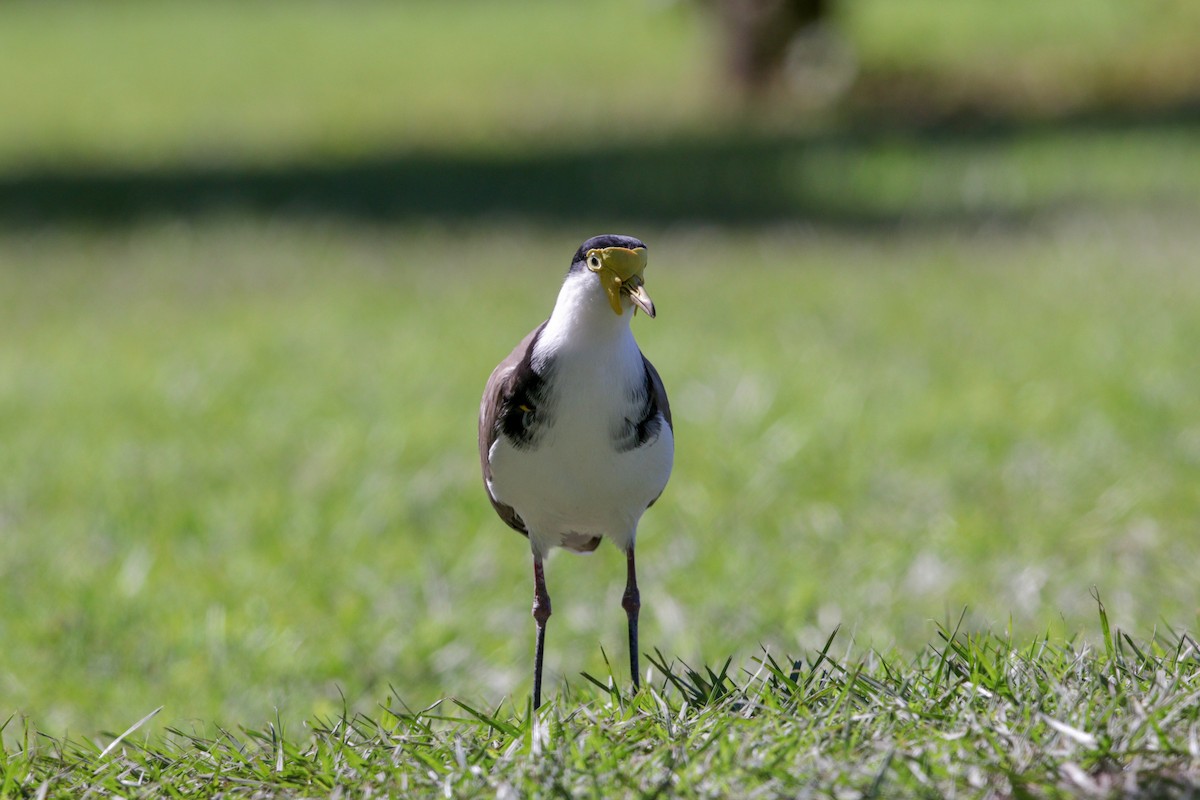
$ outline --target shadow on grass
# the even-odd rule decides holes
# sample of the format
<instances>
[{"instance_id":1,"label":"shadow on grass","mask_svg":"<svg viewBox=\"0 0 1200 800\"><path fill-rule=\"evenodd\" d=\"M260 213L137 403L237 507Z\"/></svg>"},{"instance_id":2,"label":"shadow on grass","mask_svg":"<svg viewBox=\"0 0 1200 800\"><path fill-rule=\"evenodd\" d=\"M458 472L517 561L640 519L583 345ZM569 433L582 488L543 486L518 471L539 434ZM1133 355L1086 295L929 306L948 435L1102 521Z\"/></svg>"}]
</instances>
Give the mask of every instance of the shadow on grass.
<instances>
[{"instance_id":1,"label":"shadow on grass","mask_svg":"<svg viewBox=\"0 0 1200 800\"><path fill-rule=\"evenodd\" d=\"M919 126L860 122L830 133L780 135L747 130L650 142L626 142L571 151L524 151L513 155L383 154L354 161L266 166L205 167L184 165L157 170L61 171L49 168L0 176L0 224L11 226L57 222L131 223L147 217L188 217L216 213L254 213L302 217L328 216L380 222L406 219L460 221L518 218L550 222L636 219L661 224L676 222L752 223L798 221L853 227L1021 222L1045 210L1036 198L1017 204L965 204L953 179L926 192L925 203L906 203L903 185L885 199L875 190L888 176L849 176L861 159L891 148L905 150L908 161L897 168L911 185L922 186L921 170L936 170L941 152L985 152L1021 138L1162 130L1200 131L1200 106L1187 106L1152 114L1092 114L1046 123L975 119Z\"/></svg>"}]
</instances>

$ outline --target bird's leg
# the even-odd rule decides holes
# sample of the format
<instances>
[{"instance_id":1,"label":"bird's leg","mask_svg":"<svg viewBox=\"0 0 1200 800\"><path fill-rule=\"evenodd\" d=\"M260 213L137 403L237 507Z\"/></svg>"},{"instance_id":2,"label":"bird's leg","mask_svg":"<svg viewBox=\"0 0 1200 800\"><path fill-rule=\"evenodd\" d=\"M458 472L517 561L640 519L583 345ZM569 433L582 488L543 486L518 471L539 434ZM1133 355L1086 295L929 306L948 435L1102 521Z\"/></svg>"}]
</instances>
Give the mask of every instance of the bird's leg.
<instances>
[{"instance_id":1,"label":"bird's leg","mask_svg":"<svg viewBox=\"0 0 1200 800\"><path fill-rule=\"evenodd\" d=\"M639 673L638 626L638 620L640 608L640 594L637 586L634 547L632 543L626 553L627 557L627 583L622 602L628 618L629 652L632 679L634 691L640 687Z\"/></svg>"},{"instance_id":2,"label":"bird's leg","mask_svg":"<svg viewBox=\"0 0 1200 800\"><path fill-rule=\"evenodd\" d=\"M532 612L536 625L536 639L535 652L533 705L535 710L541 706L541 691L545 630L547 621L551 614L551 604L545 583L542 560L541 556L534 554L534 570L535 588Z\"/></svg>"}]
</instances>

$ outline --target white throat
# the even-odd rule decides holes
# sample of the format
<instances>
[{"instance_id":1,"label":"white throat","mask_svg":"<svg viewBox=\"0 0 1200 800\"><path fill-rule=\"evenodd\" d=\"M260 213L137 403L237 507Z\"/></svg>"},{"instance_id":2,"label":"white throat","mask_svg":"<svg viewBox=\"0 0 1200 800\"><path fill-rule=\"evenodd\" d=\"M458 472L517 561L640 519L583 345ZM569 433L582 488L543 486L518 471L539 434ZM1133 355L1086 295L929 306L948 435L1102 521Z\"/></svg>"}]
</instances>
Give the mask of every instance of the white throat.
<instances>
[{"instance_id":1,"label":"white throat","mask_svg":"<svg viewBox=\"0 0 1200 800\"><path fill-rule=\"evenodd\" d=\"M554 308L535 349L535 359L544 354L612 347L614 342L626 338L633 340L630 324L633 316L633 303L627 298L622 297L623 313L619 316L613 311L606 294L595 274L586 270L568 274L561 288Z\"/></svg>"}]
</instances>

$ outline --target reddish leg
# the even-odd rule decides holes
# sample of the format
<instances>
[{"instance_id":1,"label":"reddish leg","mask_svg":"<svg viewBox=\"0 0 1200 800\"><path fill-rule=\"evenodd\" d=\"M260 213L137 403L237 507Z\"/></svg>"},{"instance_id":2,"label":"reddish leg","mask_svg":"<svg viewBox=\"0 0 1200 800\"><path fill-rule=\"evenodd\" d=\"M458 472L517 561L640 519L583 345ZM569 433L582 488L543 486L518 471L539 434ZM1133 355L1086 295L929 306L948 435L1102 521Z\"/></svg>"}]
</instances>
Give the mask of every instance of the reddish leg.
<instances>
[{"instance_id":1,"label":"reddish leg","mask_svg":"<svg viewBox=\"0 0 1200 800\"><path fill-rule=\"evenodd\" d=\"M542 560L540 556L534 555L534 570L535 588L532 614L536 623L536 633L533 705L535 710L541 706L541 693L544 645L546 623L551 614L551 604L545 583Z\"/></svg>"},{"instance_id":2,"label":"reddish leg","mask_svg":"<svg viewBox=\"0 0 1200 800\"><path fill-rule=\"evenodd\" d=\"M622 603L628 618L629 651L631 674L635 692L640 686L638 637L638 622L640 607L640 594L637 586L634 547L632 543L627 551L627 583Z\"/></svg>"}]
</instances>

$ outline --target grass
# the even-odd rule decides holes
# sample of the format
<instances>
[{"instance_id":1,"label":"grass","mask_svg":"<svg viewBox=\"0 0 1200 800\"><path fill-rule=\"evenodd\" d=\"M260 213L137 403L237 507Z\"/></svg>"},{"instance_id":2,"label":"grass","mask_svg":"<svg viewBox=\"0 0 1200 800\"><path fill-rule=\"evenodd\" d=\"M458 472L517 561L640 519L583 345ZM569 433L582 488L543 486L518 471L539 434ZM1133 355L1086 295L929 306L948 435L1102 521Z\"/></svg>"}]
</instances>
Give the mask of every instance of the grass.
<instances>
[{"instance_id":1,"label":"grass","mask_svg":"<svg viewBox=\"0 0 1200 800\"><path fill-rule=\"evenodd\" d=\"M911 660L873 653L852 661L840 656L835 631L818 650L795 662L760 653L752 672L695 669L657 657L651 686L632 696L597 678L534 714L519 708L481 709L455 700L416 711L395 701L369 714L342 713L314 720L298 733L279 724L207 736L176 729L152 740L133 729L99 740L48 740L25 733L17 745L0 754L0 796L77 797L83 795L264 797L434 795L711 797L732 796L932 797L1187 796L1199 779L1195 736L1200 728L1200 649L1187 635L1164 634L1142 642L1111 628L1101 604L1102 648L1038 638L1020 645L1009 637L941 629L938 639Z\"/></svg>"},{"instance_id":2,"label":"grass","mask_svg":"<svg viewBox=\"0 0 1200 800\"><path fill-rule=\"evenodd\" d=\"M519 219L547 224L609 225L614 218L661 226L681 221L748 225L801 219L842 225L973 224L1027 219L1066 208L1167 208L1200 203L1200 142L1185 80L1195 48L1179 44L1194 6L1162 4L1149 13L1115 0L1069 15L1061 4L1018 15L1006 6L849 2L839 5L839 20L862 54L862 86L841 114L799 117L783 102L757 123L717 97L711 39L691 4L661 7L625 0L580 4L354 4L353 13L329 4L136 3L128 0L104 5L13 3L0 7L0 73L21 74L21 64L46 63L25 81L0 84L0 179L0 221L7 224L73 221L116 223L200 213L322 215L373 221ZM988 123L914 125L905 119L964 97L996 101ZM629 29L589 58L578 58L576 40L560 31ZM1044 92L1007 68L1006 58L1051 86ZM1065 55L1047 46L1069 30L1073 44ZM872 113L900 104L883 126L871 123ZM1129 85L1122 89L1091 87L1105 76ZM1176 95L1159 101L1141 82Z\"/></svg>"},{"instance_id":3,"label":"grass","mask_svg":"<svg viewBox=\"0 0 1200 800\"><path fill-rule=\"evenodd\" d=\"M954 109L958 106L1030 116L1056 116L1097 107L1153 108L1165 104L1194 102L1198 88L1187 43L1200 15L1194 5L1174 0L1150 6L1116 2L1091 3L1086 0L1012 5L921 0L901 4L878 0L855 0L842 4L842 23L861 54L861 100L901 110L908 106Z\"/></svg>"},{"instance_id":4,"label":"grass","mask_svg":"<svg viewBox=\"0 0 1200 800\"><path fill-rule=\"evenodd\" d=\"M379 152L535 153L548 144L567 149L717 127L739 129L745 119L719 78L720 48L699 3L614 0L567 4L536 0L508 4L357 1L349 6L310 0L256 3L121 0L103 3L19 1L0 5L0 74L20 76L0 85L0 174L54 166L73 169L167 167L180 164L274 164L368 157ZM909 113L931 104L975 102L1009 113L1055 114L1096 108L1160 106L1195 101L1200 71L1191 33L1200 21L1194 3L1170 0L1148 6L1113 0L1018 4L844 0L837 5L839 23L858 53L864 102Z\"/></svg>"},{"instance_id":5,"label":"grass","mask_svg":"<svg viewBox=\"0 0 1200 800\"><path fill-rule=\"evenodd\" d=\"M542 228L411 229L216 220L105 231L11 231L0 240L0 311L17 346L0 349L0 520L0 636L6 644L1 693L47 734L93 730L165 705L161 720L252 724L280 713L288 725L341 708L370 709L392 684L416 708L450 695L486 707L527 691L530 585L527 547L495 519L478 484L473 424L481 385L492 365L551 305L560 268L580 235ZM1195 626L1196 586L1182 565L1196 562L1199 388L1191 344L1200 336L1200 281L1190 256L1199 244L1189 216L1063 217L1022 233L742 233L638 230L654 247L649 286L662 314L635 327L672 391L680 451L670 491L645 521L640 545L646 644L701 665L766 644L780 652L817 644L839 622L857 643L881 649L919 646L949 610L969 606L968 627L1071 637L1091 615L1093 585L1109 598L1122 627L1139 633L1160 620L1185 631ZM549 635L550 687L624 649L619 554L605 547L592 558L554 557L547 570L556 613Z\"/></svg>"},{"instance_id":6,"label":"grass","mask_svg":"<svg viewBox=\"0 0 1200 800\"><path fill-rule=\"evenodd\" d=\"M1078 209L1122 211L1155 208L1170 214L1200 204L1200 137L1188 119L1080 121L1067 125L1008 125L982 130L901 130L853 128L835 134L779 135L716 132L664 141L612 144L585 151L544 150L501 158L466 155L383 155L352 163L228 168L182 167L154 172L79 173L47 172L0 179L0 224L18 225L71 222L124 226L145 219L239 213L380 223L477 222L494 225L500 220L589 228L626 220L637 225L718 223L751 226L802 221L849 228L943 227L1028 224L1042 214Z\"/></svg>"},{"instance_id":7,"label":"grass","mask_svg":"<svg viewBox=\"0 0 1200 800\"><path fill-rule=\"evenodd\" d=\"M683 84L701 85L690 72L700 63L695 19L677 13L651 12L638 0L617 0L575 5L536 0L506 6L476 1L462 4L358 2L349 7L325 3L149 3L125 0L108 5L17 3L0 10L0 69L27 76L24 82L5 83L0 100L14 111L0 122L0 163L153 164L180 162L256 163L337 157L415 148L504 151L546 131L593 140L631 126L670 126L697 107L696 92L680 91ZM622 32L584 49L589 30Z\"/></svg>"},{"instance_id":8,"label":"grass","mask_svg":"<svg viewBox=\"0 0 1200 800\"><path fill-rule=\"evenodd\" d=\"M1118 0L1044 7L847 0L838 18L859 51L862 80L841 116L747 126L710 91L711 40L690 4L410 4L143 3L13 3L0 6L0 73L24 76L0 85L0 476L0 798L94 795L532 794L994 796L1185 794L1196 786L1197 656L1200 491L1200 291L1197 171L1190 5L1165 3L1139 14ZM473 425L487 371L549 309L563 262L584 236L614 227L647 239L658 319L634 324L671 391L679 449L675 475L639 538L644 644L655 652L645 692L623 695L624 634L619 553L551 559L547 711L531 716L528 547L495 518L480 488ZM869 125L873 92L904 100L915 85L942 111L988 92L989 125ZM569 30L619 30L583 59Z\"/></svg>"}]
</instances>

